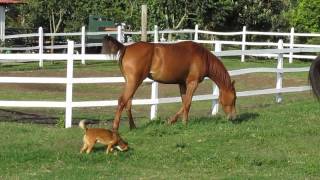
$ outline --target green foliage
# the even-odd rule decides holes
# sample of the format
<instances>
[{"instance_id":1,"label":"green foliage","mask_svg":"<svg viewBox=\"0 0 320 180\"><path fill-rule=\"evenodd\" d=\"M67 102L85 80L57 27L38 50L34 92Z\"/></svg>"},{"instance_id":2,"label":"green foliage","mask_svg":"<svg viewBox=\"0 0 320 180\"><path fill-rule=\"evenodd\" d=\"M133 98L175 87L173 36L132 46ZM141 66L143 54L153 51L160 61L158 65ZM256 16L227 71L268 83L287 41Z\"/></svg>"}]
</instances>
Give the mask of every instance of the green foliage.
<instances>
[{"instance_id":1,"label":"green foliage","mask_svg":"<svg viewBox=\"0 0 320 180\"><path fill-rule=\"evenodd\" d=\"M300 32L320 32L320 0L301 0L297 5L297 7L293 10L292 15L292 25Z\"/></svg>"},{"instance_id":2,"label":"green foliage","mask_svg":"<svg viewBox=\"0 0 320 180\"><path fill-rule=\"evenodd\" d=\"M230 24L231 28L233 23L241 25L239 26L246 25L249 29L256 30L265 30L263 31L283 29L287 24L283 18L283 13L288 9L288 5L282 0L271 0L267 1L253 0L249 1L243 0L239 0L235 2L233 7L234 9L233 13L230 19L233 19L232 24Z\"/></svg>"},{"instance_id":3,"label":"green foliage","mask_svg":"<svg viewBox=\"0 0 320 180\"><path fill-rule=\"evenodd\" d=\"M59 128L64 128L65 126L65 116L63 115L61 115L57 121L55 126Z\"/></svg>"},{"instance_id":4,"label":"green foliage","mask_svg":"<svg viewBox=\"0 0 320 180\"><path fill-rule=\"evenodd\" d=\"M129 25L131 30L140 30L141 4L148 4L148 23L149 29L153 29L153 25L157 25L162 29L173 29L194 28L195 24L200 24L201 29L218 30L240 30L245 24L249 29L256 30L275 30L288 29L288 18L285 12L294 6L287 0L276 0L262 1L254 0L250 1L240 0L207 0L199 1L177 0L126 0L122 1L118 0L91 0L63 1L63 3L59 0L29 0L28 3L15 7L10 5L12 13L9 16L11 25L29 28L33 28L41 26L49 31L51 24L54 18L57 25L60 15L62 20L60 27L59 32L78 31L82 25L87 25L89 15L97 15L106 16L115 22L124 22ZM15 24L13 19L18 20ZM19 18L13 18L19 15Z\"/></svg>"}]
</instances>

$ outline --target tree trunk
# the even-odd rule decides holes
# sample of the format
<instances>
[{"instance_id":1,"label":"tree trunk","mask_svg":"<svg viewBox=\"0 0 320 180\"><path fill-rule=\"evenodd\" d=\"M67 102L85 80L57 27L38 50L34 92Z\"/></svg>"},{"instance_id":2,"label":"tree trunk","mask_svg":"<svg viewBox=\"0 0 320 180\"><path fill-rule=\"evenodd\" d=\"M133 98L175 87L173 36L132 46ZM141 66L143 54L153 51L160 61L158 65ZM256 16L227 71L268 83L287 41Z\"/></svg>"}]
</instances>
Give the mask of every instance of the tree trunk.
<instances>
[{"instance_id":1,"label":"tree trunk","mask_svg":"<svg viewBox=\"0 0 320 180\"><path fill-rule=\"evenodd\" d=\"M145 41L146 43L147 39L147 5L142 5L141 18L141 41Z\"/></svg>"},{"instance_id":2,"label":"tree trunk","mask_svg":"<svg viewBox=\"0 0 320 180\"><path fill-rule=\"evenodd\" d=\"M61 9L59 12L59 19L57 25L55 22L55 18L53 10L51 10L51 16L49 21L50 23L50 33L54 33L53 34L57 33L59 29L62 22L63 12ZM53 49L55 37L53 36L51 36L51 53L54 53L54 47Z\"/></svg>"}]
</instances>

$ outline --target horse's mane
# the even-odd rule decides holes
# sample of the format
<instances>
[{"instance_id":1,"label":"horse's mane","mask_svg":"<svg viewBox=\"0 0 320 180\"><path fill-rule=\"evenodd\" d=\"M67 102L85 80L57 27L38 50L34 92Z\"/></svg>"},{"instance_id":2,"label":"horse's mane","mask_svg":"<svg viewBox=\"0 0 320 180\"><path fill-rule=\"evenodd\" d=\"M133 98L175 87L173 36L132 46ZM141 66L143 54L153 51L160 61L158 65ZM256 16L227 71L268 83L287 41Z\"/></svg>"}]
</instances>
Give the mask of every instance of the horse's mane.
<instances>
[{"instance_id":1,"label":"horse's mane","mask_svg":"<svg viewBox=\"0 0 320 180\"><path fill-rule=\"evenodd\" d=\"M205 48L204 47L207 58L207 70L209 78L213 80L218 86L221 86L228 89L234 88L231 81L230 76L227 70L221 61L214 55L208 50Z\"/></svg>"},{"instance_id":2,"label":"horse's mane","mask_svg":"<svg viewBox=\"0 0 320 180\"><path fill-rule=\"evenodd\" d=\"M309 82L312 88L312 90L315 96L320 100L320 56L318 56L312 63L310 67L309 74Z\"/></svg>"}]
</instances>

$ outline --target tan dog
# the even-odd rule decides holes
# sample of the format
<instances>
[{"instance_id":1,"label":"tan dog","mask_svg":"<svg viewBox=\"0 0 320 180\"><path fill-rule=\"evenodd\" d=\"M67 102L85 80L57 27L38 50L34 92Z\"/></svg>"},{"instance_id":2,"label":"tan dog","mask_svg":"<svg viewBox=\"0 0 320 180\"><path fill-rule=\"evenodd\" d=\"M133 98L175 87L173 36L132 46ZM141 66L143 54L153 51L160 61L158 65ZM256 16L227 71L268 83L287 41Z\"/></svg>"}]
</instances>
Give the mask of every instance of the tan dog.
<instances>
[{"instance_id":1,"label":"tan dog","mask_svg":"<svg viewBox=\"0 0 320 180\"><path fill-rule=\"evenodd\" d=\"M83 153L85 150L87 154L91 152L93 147L94 146L96 142L106 145L106 151L107 155L108 153L113 151L113 147L115 147L121 151L124 151L128 149L128 143L127 143L119 136L118 132L114 132L110 130L101 128L87 128L86 126L86 122L87 121L83 120L79 123L80 128L84 129L85 133L85 134L83 138L83 143L84 143L82 148L79 153Z\"/></svg>"}]
</instances>

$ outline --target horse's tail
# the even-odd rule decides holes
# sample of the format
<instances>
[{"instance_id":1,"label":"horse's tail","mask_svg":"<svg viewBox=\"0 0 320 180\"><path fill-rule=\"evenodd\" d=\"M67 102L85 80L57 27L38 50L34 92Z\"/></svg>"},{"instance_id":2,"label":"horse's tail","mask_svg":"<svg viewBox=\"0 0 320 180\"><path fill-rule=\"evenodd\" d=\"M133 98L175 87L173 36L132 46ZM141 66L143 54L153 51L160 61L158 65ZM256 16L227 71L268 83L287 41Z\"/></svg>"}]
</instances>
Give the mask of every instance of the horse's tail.
<instances>
[{"instance_id":1,"label":"horse's tail","mask_svg":"<svg viewBox=\"0 0 320 180\"><path fill-rule=\"evenodd\" d=\"M311 85L313 93L317 97L319 101L320 99L320 56L318 56L312 63L310 67L309 74L309 81Z\"/></svg>"},{"instance_id":2,"label":"horse's tail","mask_svg":"<svg viewBox=\"0 0 320 180\"><path fill-rule=\"evenodd\" d=\"M119 52L119 65L121 73L123 74L122 60L126 50L126 49L124 45L123 47Z\"/></svg>"},{"instance_id":3,"label":"horse's tail","mask_svg":"<svg viewBox=\"0 0 320 180\"><path fill-rule=\"evenodd\" d=\"M106 35L103 40L101 51L102 54L109 54L118 55L119 57L119 63L120 69L122 72L122 60L126 50L126 46L113 37L111 36Z\"/></svg>"}]
</instances>

